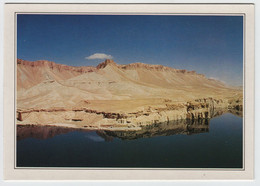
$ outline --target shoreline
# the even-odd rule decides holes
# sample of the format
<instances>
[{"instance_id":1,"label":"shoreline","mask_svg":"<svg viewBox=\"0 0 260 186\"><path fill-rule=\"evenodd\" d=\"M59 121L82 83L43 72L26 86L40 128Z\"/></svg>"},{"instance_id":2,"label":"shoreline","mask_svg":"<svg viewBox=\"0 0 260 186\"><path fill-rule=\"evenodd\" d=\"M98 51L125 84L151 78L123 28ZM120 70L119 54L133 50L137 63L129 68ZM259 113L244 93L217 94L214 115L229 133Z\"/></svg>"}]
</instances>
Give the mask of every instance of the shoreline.
<instances>
[{"instance_id":1,"label":"shoreline","mask_svg":"<svg viewBox=\"0 0 260 186\"><path fill-rule=\"evenodd\" d=\"M132 140L140 138L148 138L158 136L164 136L181 134L182 135L189 135L201 133L206 133L210 132L210 127L211 119L219 117L226 114L230 114L239 117L242 115L237 115L229 111L224 112L219 112L215 114L213 118L207 119L200 119L190 120L188 119L165 122L149 125L137 127L127 128L129 127L103 127L99 128L91 127L87 128L78 126L59 123L47 124L16 124L16 135L18 140L30 137L41 139L51 138L57 135L64 134L71 132L94 132L98 135L105 139L106 141L110 141L114 138L119 138L123 140Z\"/></svg>"},{"instance_id":2,"label":"shoreline","mask_svg":"<svg viewBox=\"0 0 260 186\"><path fill-rule=\"evenodd\" d=\"M53 127L62 128L73 129L77 130L77 129L81 130L96 131L104 131L102 130L111 131L137 131L143 129L140 127L130 127L132 128L124 127L96 127L92 126L86 127L81 127L76 125L70 124L65 124L59 123L61 124L54 123L52 124L16 124L16 127Z\"/></svg>"},{"instance_id":3,"label":"shoreline","mask_svg":"<svg viewBox=\"0 0 260 186\"><path fill-rule=\"evenodd\" d=\"M243 107L241 104L241 100L236 100L232 102L227 100L208 98L198 99L188 102L175 104L167 103L161 106L151 107L135 112L121 113L123 112L109 112L99 111L88 108L66 109L62 108L46 109L39 109L17 110L17 120L16 124L22 126L27 125L48 126L65 127L78 129L95 130L125 131L134 131L141 130L143 127L161 123L183 120L192 120L209 119L227 112L237 115L242 115Z\"/></svg>"}]
</instances>

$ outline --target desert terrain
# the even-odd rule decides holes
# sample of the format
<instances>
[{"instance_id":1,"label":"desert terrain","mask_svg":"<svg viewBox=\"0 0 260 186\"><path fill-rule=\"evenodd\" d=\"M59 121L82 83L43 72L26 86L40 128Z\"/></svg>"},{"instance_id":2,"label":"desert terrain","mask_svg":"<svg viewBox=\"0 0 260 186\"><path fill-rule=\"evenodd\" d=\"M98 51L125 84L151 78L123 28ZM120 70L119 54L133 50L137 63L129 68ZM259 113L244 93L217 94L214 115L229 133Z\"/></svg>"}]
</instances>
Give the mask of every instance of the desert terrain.
<instances>
[{"instance_id":1,"label":"desert terrain","mask_svg":"<svg viewBox=\"0 0 260 186\"><path fill-rule=\"evenodd\" d=\"M43 60L33 62L17 59L17 125L49 125L89 129L124 130L140 130L141 127L158 123L183 120L194 120L211 118L219 112L229 112L242 114L243 106L243 89L229 86L217 80L208 78L201 74L191 71L176 69L160 65L152 65L141 63L133 63L125 65L119 65L112 60L108 59L96 66L73 67Z\"/></svg>"}]
</instances>

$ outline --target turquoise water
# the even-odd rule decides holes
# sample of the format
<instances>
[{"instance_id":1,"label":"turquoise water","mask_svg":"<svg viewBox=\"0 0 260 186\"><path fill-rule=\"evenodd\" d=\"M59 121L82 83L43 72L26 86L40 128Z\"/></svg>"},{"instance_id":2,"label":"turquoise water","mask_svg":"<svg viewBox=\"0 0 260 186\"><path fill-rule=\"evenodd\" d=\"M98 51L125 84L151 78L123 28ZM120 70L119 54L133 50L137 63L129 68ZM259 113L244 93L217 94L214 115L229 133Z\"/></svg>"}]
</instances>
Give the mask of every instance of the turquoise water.
<instances>
[{"instance_id":1,"label":"turquoise water","mask_svg":"<svg viewBox=\"0 0 260 186\"><path fill-rule=\"evenodd\" d=\"M143 168L242 168L243 164L243 129L242 118L229 113L227 113L212 119L194 122L183 121L178 123L158 124L152 127L148 127L138 132L124 132L92 131L68 129L54 127L17 127L17 167L102 167Z\"/></svg>"}]
</instances>

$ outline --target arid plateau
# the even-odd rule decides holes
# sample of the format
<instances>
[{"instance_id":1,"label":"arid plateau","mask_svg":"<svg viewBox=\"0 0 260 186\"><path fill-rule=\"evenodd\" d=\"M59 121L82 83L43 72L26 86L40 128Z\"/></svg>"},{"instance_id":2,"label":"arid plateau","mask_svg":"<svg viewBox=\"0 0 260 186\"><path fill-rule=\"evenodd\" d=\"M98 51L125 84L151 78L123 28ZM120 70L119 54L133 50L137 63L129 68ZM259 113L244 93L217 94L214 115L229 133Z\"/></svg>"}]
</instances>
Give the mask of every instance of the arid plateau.
<instances>
[{"instance_id":1,"label":"arid plateau","mask_svg":"<svg viewBox=\"0 0 260 186\"><path fill-rule=\"evenodd\" d=\"M219 113L231 112L241 116L243 109L243 92L242 88L229 86L217 80L208 78L202 74L199 74L194 71L181 70L159 65L152 65L141 63L133 63L125 65L120 65L109 59L106 60L95 67L86 66L82 67L75 67L58 64L48 61L42 60L33 62L17 59L17 125L48 125L87 129L114 130L139 130L144 126L180 120L188 120L207 119L211 118Z\"/></svg>"}]
</instances>

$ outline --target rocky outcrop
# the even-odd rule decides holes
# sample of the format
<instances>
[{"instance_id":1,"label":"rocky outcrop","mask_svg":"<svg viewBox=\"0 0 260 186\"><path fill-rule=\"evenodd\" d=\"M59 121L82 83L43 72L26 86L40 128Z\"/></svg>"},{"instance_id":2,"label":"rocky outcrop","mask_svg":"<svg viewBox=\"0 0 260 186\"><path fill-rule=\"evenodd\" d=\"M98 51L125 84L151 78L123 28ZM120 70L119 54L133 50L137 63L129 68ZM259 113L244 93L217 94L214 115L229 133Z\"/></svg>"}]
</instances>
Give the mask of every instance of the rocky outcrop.
<instances>
[{"instance_id":1,"label":"rocky outcrop","mask_svg":"<svg viewBox=\"0 0 260 186\"><path fill-rule=\"evenodd\" d=\"M106 60L98 65L97 66L96 68L98 69L102 69L106 67L108 65L119 66L111 59L106 59Z\"/></svg>"},{"instance_id":2,"label":"rocky outcrop","mask_svg":"<svg viewBox=\"0 0 260 186\"><path fill-rule=\"evenodd\" d=\"M208 98L198 99L186 103L178 104L171 104L167 102L164 107L160 107L156 108L149 107L144 110L136 112L125 113L107 112L86 108L76 108L66 109L62 108L44 109L39 109L17 110L17 120L22 123L33 124L39 123L44 124L59 123L63 123L74 124L81 128L102 127L108 128L121 127L131 128L147 126L156 124L160 123L185 120L193 121L198 120L205 119L209 119L224 112L228 112L231 103L227 100ZM232 108L238 108L237 111L239 111L240 107L236 107L232 101Z\"/></svg>"}]
</instances>

